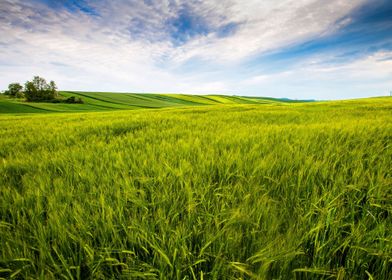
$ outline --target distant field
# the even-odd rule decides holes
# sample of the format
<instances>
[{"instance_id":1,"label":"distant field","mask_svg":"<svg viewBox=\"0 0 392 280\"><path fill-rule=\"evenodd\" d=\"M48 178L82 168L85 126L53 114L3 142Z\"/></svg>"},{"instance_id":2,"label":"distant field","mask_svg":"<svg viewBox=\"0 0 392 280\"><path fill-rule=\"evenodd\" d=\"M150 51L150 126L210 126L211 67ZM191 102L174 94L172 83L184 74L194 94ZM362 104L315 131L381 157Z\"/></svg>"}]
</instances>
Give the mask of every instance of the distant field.
<instances>
[{"instance_id":1,"label":"distant field","mask_svg":"<svg viewBox=\"0 0 392 280\"><path fill-rule=\"evenodd\" d=\"M167 109L78 113L61 113L24 115L0 114L0 278L13 279L392 279L392 98L377 98L347 101L298 104L238 97L112 94L96 93L79 93L87 103L82 105L35 104L31 105L2 101L1 105L12 113L23 108L28 112L63 110L96 110L171 107ZM195 105L208 104L213 106L176 108L183 105Z\"/></svg>"},{"instance_id":2,"label":"distant field","mask_svg":"<svg viewBox=\"0 0 392 280\"><path fill-rule=\"evenodd\" d=\"M145 94L123 93L93 92L75 92L63 91L59 94L66 98L72 96L83 98L84 104L45 103L26 102L19 99L10 99L0 95L0 113L33 113L72 112L101 111L141 109L192 106L208 105L231 104L268 104L277 102L282 103L294 102L294 101L269 98L229 96L207 95L164 94Z\"/></svg>"}]
</instances>

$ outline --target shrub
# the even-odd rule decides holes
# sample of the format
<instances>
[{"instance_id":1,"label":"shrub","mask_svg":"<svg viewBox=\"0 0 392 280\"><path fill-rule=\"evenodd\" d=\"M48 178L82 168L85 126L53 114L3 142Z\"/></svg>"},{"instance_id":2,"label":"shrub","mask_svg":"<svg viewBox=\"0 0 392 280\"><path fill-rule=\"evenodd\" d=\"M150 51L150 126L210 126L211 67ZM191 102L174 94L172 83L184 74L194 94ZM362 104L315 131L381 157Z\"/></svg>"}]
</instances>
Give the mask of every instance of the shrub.
<instances>
[{"instance_id":1,"label":"shrub","mask_svg":"<svg viewBox=\"0 0 392 280\"><path fill-rule=\"evenodd\" d=\"M72 96L68 98L65 101L65 103L76 104L82 104L84 103L82 99L78 97Z\"/></svg>"}]
</instances>

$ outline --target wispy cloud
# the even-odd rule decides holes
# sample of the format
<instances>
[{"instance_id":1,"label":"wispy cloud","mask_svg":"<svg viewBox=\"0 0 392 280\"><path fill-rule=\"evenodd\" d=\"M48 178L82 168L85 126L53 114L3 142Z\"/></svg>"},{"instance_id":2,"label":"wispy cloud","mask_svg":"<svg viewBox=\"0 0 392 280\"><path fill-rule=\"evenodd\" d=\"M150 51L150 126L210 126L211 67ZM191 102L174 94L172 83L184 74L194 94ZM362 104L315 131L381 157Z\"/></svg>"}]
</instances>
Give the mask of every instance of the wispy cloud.
<instances>
[{"instance_id":1,"label":"wispy cloud","mask_svg":"<svg viewBox=\"0 0 392 280\"><path fill-rule=\"evenodd\" d=\"M351 97L366 97L372 95L378 96L383 94L387 94L387 89L392 87L392 60L388 60L392 54L392 51L387 52L378 52L360 59L346 63L334 64L330 64L318 63L323 60L314 61L315 58L297 64L297 67L289 70L275 72L270 74L260 75L256 75L240 81L240 86L251 88L254 92L258 92L273 96L283 96L291 98L322 99L345 99Z\"/></svg>"},{"instance_id":2,"label":"wispy cloud","mask_svg":"<svg viewBox=\"0 0 392 280\"><path fill-rule=\"evenodd\" d=\"M299 77L288 73L304 73L309 70L334 68L350 72L352 76L365 74L349 66L358 63L365 68L378 70L380 75L389 75L377 67L382 63L388 63L387 56L373 60L368 58L388 53L392 36L384 34L392 20L387 15L377 21L373 15L392 6L385 1L378 0L370 2L363 0L352 1L338 0L324 1L320 0L248 1L231 0L157 1L146 0L112 1L99 0L95 1L3 0L0 9L0 88L15 80L23 81L38 73L56 81L62 89L152 92L229 93L255 95L287 96L300 98L310 95L314 89L311 81L302 79L301 91L294 92L298 87L294 80ZM336 92L346 90L335 77L328 80ZM320 70L318 75L313 75L314 79L324 80L332 75ZM325 94L324 98L337 97L332 91L319 90ZM364 32L369 35L362 42L357 32ZM373 74L368 81L380 82ZM354 45L365 47L366 51L359 51ZM351 91L343 95L348 97L355 94ZM281 79L279 87L275 84L277 78ZM369 4L373 9L362 10ZM379 93L372 89L368 95ZM369 29L377 26L377 31Z\"/></svg>"}]
</instances>

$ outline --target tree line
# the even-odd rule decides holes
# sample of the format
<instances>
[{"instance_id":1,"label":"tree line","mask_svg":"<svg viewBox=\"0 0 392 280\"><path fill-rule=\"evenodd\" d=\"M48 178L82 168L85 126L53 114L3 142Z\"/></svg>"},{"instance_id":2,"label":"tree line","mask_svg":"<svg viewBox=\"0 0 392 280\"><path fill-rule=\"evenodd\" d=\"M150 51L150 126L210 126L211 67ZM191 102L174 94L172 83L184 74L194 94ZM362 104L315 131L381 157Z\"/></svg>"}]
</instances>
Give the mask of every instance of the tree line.
<instances>
[{"instance_id":1,"label":"tree line","mask_svg":"<svg viewBox=\"0 0 392 280\"><path fill-rule=\"evenodd\" d=\"M34 76L32 80L25 83L24 87L18 83L13 83L9 84L8 89L4 91L4 94L14 98L24 98L30 102L48 102L57 103L61 102L70 103L83 103L83 100L80 98L72 96L66 99L61 98L57 91L57 87L54 81L47 82L44 78L38 76Z\"/></svg>"}]
</instances>

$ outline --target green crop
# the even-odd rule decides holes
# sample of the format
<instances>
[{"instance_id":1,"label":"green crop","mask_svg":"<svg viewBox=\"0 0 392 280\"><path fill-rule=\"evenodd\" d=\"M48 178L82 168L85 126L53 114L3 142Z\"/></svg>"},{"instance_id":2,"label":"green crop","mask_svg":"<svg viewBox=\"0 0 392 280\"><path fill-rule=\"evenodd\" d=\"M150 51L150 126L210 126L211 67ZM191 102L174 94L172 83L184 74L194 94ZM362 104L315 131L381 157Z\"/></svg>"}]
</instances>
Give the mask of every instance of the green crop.
<instances>
[{"instance_id":1,"label":"green crop","mask_svg":"<svg viewBox=\"0 0 392 280\"><path fill-rule=\"evenodd\" d=\"M12 99L0 95L0 113L34 113L73 112L105 111L122 110L132 110L136 109L177 107L192 106L225 104L258 104L287 103L293 101L272 98L252 97L201 95L169 94L145 94L123 93L95 92L75 92L63 91L58 94L64 99L74 96L83 100L84 104L49 103L47 102L27 102L22 99Z\"/></svg>"},{"instance_id":2,"label":"green crop","mask_svg":"<svg viewBox=\"0 0 392 280\"><path fill-rule=\"evenodd\" d=\"M392 279L392 98L375 98L360 100L298 104L271 102L264 100L265 104L229 104L179 108L83 113L64 113L0 116L0 278L13 279ZM172 102L174 97L169 97L160 102ZM183 102L197 102L189 96ZM96 95L107 102L110 97Z\"/></svg>"}]
</instances>

